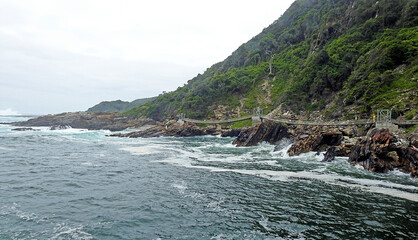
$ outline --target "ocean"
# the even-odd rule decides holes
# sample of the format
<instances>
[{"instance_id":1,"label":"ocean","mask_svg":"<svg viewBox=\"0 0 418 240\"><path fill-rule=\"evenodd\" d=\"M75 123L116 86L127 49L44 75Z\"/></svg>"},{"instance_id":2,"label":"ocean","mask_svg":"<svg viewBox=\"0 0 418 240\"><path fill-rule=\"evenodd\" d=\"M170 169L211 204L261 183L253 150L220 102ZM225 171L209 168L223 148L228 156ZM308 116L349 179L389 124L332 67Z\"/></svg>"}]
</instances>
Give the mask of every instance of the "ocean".
<instances>
[{"instance_id":1,"label":"ocean","mask_svg":"<svg viewBox=\"0 0 418 240\"><path fill-rule=\"evenodd\" d=\"M274 146L265 143L255 147L237 148L232 145L233 138L224 138L211 136L182 138L166 137L143 139L114 138L106 137L109 131L89 131L81 129L50 130L46 127L34 127L37 131L12 131L13 126L0 124L0 240L13 239L418 239L418 180L398 171L382 174L372 173L349 164L346 158L337 158L332 162L321 162L322 156L310 153L291 158L285 153L290 144L284 144L283 150L274 152ZM9 122L28 119L24 117L1 116L0 122Z\"/></svg>"}]
</instances>

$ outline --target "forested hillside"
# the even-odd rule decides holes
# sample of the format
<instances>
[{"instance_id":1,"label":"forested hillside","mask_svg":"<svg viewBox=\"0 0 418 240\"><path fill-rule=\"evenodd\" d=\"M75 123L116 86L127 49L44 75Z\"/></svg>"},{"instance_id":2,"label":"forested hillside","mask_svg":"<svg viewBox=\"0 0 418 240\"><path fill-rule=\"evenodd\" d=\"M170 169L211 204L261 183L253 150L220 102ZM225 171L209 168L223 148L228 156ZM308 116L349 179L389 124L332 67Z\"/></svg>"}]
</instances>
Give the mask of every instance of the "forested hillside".
<instances>
[{"instance_id":1,"label":"forested hillside","mask_svg":"<svg viewBox=\"0 0 418 240\"><path fill-rule=\"evenodd\" d=\"M142 99L137 99L131 102L123 101L119 100L111 101L104 101L97 104L87 110L87 112L121 112L129 110L133 108L141 106L146 103L155 99L156 98L144 98Z\"/></svg>"},{"instance_id":2,"label":"forested hillside","mask_svg":"<svg viewBox=\"0 0 418 240\"><path fill-rule=\"evenodd\" d=\"M248 42L242 45L225 60L212 66L175 91L165 94L146 104L126 112L129 117L148 116L158 120L184 112L188 117L199 118L213 117L215 111L221 107L230 113L232 117L251 113L253 108L260 107L267 113L275 109L277 113L286 112L305 116L315 112L326 118L351 118L355 116L368 117L378 108L392 108L395 117L402 116L408 119L417 118L418 90L418 0L296 0L280 18Z\"/></svg>"}]
</instances>

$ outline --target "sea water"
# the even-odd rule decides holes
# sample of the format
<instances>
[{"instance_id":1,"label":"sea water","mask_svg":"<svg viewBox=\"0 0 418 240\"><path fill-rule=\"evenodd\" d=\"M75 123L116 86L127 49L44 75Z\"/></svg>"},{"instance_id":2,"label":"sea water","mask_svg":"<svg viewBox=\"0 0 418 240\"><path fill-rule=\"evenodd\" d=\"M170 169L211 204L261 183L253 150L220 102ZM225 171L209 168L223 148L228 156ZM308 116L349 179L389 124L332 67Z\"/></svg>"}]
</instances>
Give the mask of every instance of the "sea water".
<instances>
[{"instance_id":1,"label":"sea water","mask_svg":"<svg viewBox=\"0 0 418 240\"><path fill-rule=\"evenodd\" d=\"M110 131L89 131L81 129L50 130L45 127L35 127L36 131L12 132L13 126L2 124L0 128L0 239L418 239L418 180L398 171L382 174L372 173L349 164L346 158L337 158L332 162L321 162L323 157L310 153L291 158L286 154L287 146L277 152L273 151L274 147L266 143L255 147L237 148L232 144L233 139L209 136L184 138L165 137L142 139L115 138L105 137ZM26 119L21 117L0 117L0 122L9 122Z\"/></svg>"}]
</instances>

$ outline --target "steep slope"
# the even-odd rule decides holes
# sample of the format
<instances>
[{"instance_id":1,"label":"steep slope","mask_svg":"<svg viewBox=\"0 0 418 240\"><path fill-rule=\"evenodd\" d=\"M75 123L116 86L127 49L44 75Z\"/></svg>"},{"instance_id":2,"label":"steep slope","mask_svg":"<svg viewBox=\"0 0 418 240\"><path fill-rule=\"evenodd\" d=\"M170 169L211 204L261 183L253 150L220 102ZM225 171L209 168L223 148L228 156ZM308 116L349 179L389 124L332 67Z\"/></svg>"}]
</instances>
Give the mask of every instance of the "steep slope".
<instances>
[{"instance_id":1,"label":"steep slope","mask_svg":"<svg viewBox=\"0 0 418 240\"><path fill-rule=\"evenodd\" d=\"M223 109L231 117L251 113L253 108L261 107L265 114L275 109L275 114L288 113L305 117L317 112L323 118L337 118L370 117L373 111L379 108L393 108L396 116L402 115L406 118L417 118L416 110L418 102L418 0L297 0L280 18L248 42L239 47L231 56L207 69L203 74L199 74L185 85L173 92L167 93L144 105L126 112L131 117L147 116L156 119L160 119L182 113L194 118L203 118L214 117L216 110Z\"/></svg>"},{"instance_id":2,"label":"steep slope","mask_svg":"<svg viewBox=\"0 0 418 240\"><path fill-rule=\"evenodd\" d=\"M155 99L156 98L144 98L142 99L137 99L131 102L123 101L119 100L113 101L104 101L97 104L87 110L87 112L121 112L126 111L133 108L141 106L146 103Z\"/></svg>"}]
</instances>

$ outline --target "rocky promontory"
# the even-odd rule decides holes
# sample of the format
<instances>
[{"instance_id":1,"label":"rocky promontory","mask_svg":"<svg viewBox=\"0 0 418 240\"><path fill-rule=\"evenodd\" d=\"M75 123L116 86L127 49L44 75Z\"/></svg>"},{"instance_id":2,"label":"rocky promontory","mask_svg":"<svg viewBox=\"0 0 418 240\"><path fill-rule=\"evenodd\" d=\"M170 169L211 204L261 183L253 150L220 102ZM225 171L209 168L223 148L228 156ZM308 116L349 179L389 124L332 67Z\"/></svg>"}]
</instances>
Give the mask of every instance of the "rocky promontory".
<instances>
[{"instance_id":1,"label":"rocky promontory","mask_svg":"<svg viewBox=\"0 0 418 240\"><path fill-rule=\"evenodd\" d=\"M145 125L155 125L156 123L154 120L141 118L139 119L131 119L121 115L115 112L110 113L98 112L73 112L69 113L64 113L52 115L47 115L34 118L24 122L19 122L11 123L15 126L28 127L45 126L50 127L53 129L61 129L65 127L80 128L86 129L93 130L105 129L113 131L118 131L123 130L129 128L137 128L141 127Z\"/></svg>"},{"instance_id":2,"label":"rocky promontory","mask_svg":"<svg viewBox=\"0 0 418 240\"><path fill-rule=\"evenodd\" d=\"M399 169L405 172L410 172L412 177L418 177L418 135L412 135L409 140L409 143L397 137L387 129L373 129L368 135L361 138L353 148L348 160L354 165L358 164L371 171L384 173L395 169Z\"/></svg>"},{"instance_id":3,"label":"rocky promontory","mask_svg":"<svg viewBox=\"0 0 418 240\"><path fill-rule=\"evenodd\" d=\"M287 128L282 125L274 123L270 121L266 121L260 124L259 124L254 127L245 129L242 130L234 141L233 143L238 147L243 146L255 146L261 142L268 142L272 144L276 144L281 140L285 138L289 138L290 136Z\"/></svg>"},{"instance_id":4,"label":"rocky promontory","mask_svg":"<svg viewBox=\"0 0 418 240\"><path fill-rule=\"evenodd\" d=\"M391 133L388 129L377 129L370 126L363 127L351 126L339 127L317 126L287 126L268 121L264 121L254 127L243 130L233 143L237 146L254 146L262 142L268 142L272 144L276 144L281 140L285 138L290 139L293 143L288 150L289 156L293 156L308 152L325 152L323 161L332 161L336 156L349 157L349 162L353 165L357 164L371 171L384 173L394 169L398 169L404 172L411 173L411 177L418 177L418 134L412 135L407 139L398 134Z\"/></svg>"},{"instance_id":5,"label":"rocky promontory","mask_svg":"<svg viewBox=\"0 0 418 240\"><path fill-rule=\"evenodd\" d=\"M183 137L199 136L208 135L221 135L225 137L235 137L242 131L235 129L224 128L217 126L213 125L205 127L200 127L193 123L188 122L181 124L177 120L173 119L159 124L142 131L137 131L124 134L120 133L109 135L111 137L118 137L141 138L145 138L166 136Z\"/></svg>"}]
</instances>

